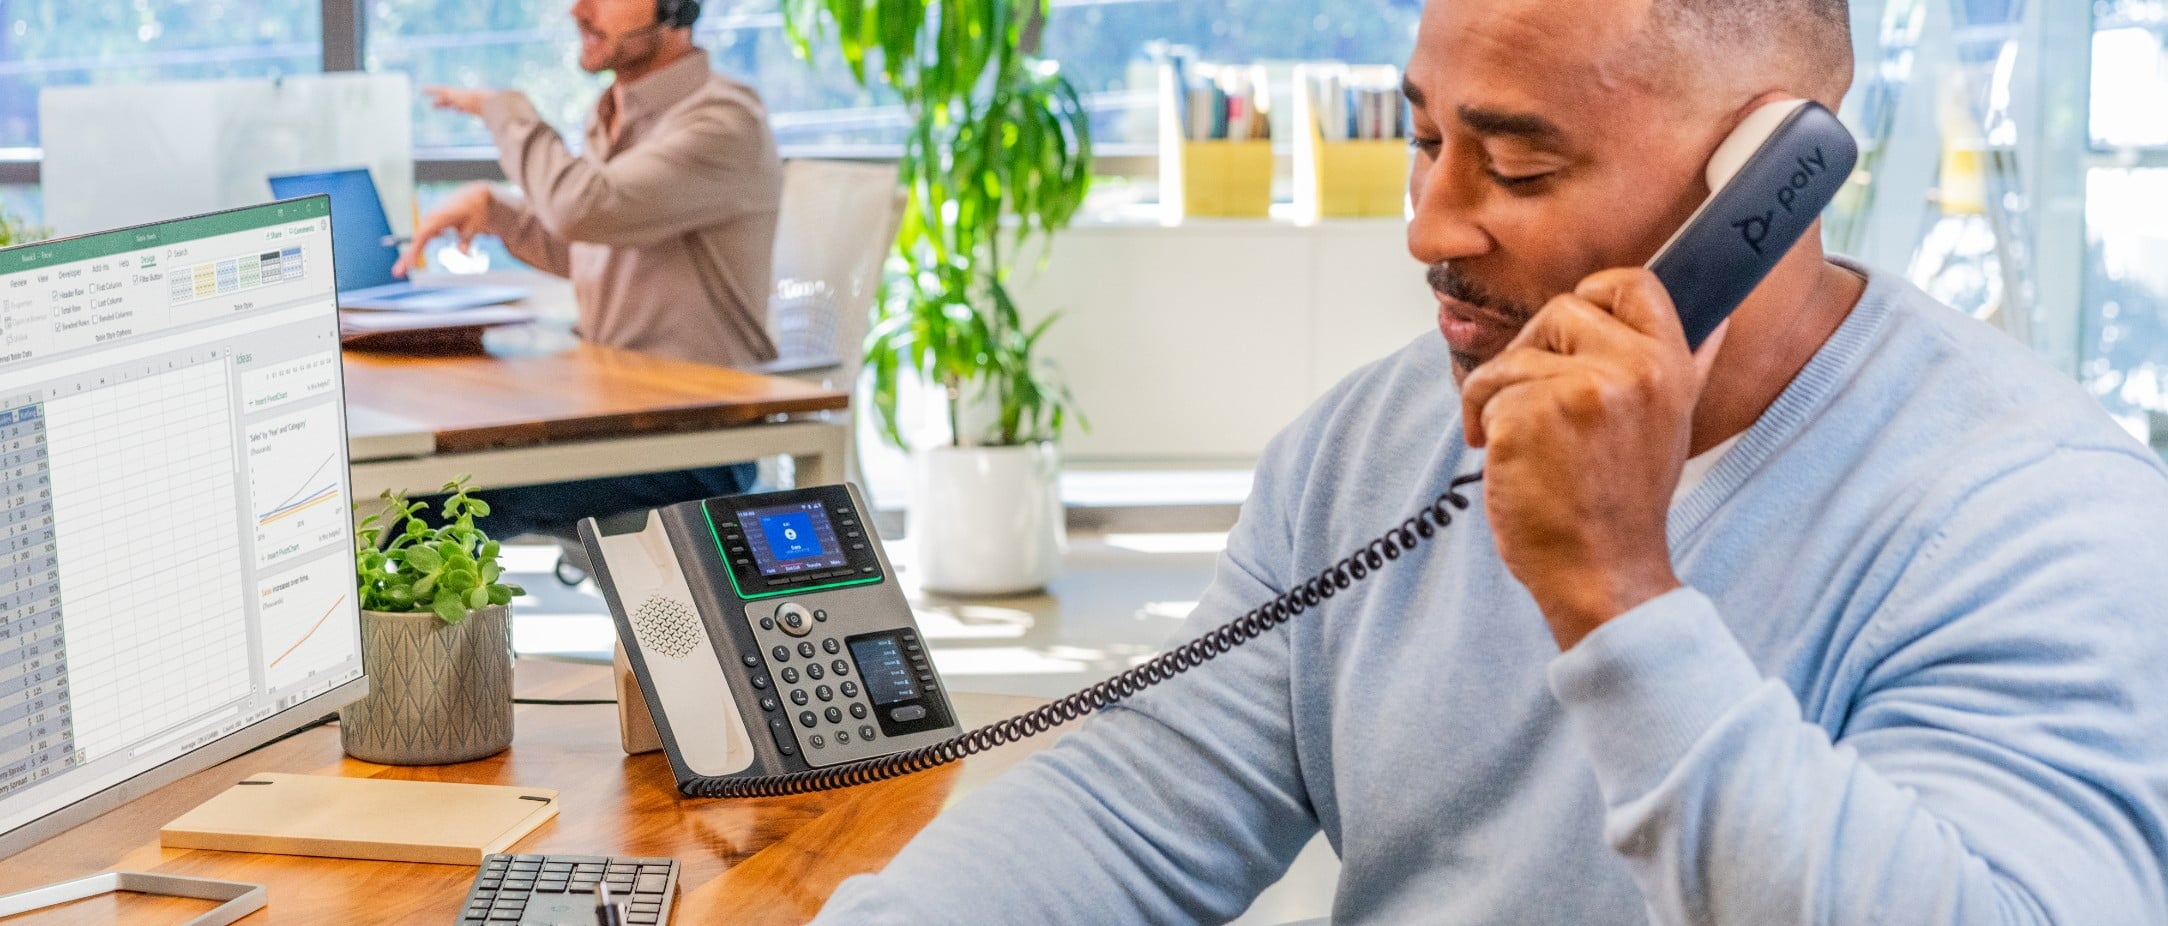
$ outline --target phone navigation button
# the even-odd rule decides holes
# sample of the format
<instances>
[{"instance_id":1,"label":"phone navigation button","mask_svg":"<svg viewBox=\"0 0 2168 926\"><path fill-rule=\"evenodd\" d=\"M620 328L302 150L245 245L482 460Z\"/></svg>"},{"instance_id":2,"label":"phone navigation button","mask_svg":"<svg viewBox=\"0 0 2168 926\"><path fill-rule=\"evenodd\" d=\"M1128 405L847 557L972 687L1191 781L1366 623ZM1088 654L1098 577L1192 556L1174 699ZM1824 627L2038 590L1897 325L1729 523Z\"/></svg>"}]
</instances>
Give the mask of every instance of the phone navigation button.
<instances>
[{"instance_id":1,"label":"phone navigation button","mask_svg":"<svg viewBox=\"0 0 2168 926\"><path fill-rule=\"evenodd\" d=\"M778 606L774 615L775 622L784 632L793 636L804 637L811 631L814 620L814 614L805 607L794 602L787 602Z\"/></svg>"}]
</instances>

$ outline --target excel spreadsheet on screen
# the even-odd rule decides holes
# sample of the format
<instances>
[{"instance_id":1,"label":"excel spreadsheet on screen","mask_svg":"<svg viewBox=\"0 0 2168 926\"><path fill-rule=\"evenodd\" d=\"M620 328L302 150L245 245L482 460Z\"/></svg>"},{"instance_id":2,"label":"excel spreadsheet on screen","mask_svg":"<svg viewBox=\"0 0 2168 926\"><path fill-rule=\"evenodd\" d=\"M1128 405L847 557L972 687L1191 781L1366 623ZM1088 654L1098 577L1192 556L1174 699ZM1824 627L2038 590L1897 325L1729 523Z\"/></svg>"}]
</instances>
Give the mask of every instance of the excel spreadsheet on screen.
<instances>
[{"instance_id":1,"label":"excel spreadsheet on screen","mask_svg":"<svg viewBox=\"0 0 2168 926\"><path fill-rule=\"evenodd\" d=\"M354 699L363 691L328 200L313 197L0 251L0 857L173 777L206 766Z\"/></svg>"}]
</instances>

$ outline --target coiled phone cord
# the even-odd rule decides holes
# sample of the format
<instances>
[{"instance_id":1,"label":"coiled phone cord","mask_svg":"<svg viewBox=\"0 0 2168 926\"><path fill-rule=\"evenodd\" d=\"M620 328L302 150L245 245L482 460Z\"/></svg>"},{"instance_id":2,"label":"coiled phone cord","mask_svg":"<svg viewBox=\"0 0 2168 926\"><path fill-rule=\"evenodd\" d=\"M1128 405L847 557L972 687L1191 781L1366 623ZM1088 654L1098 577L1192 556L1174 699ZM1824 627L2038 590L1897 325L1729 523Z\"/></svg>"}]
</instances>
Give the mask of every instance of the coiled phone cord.
<instances>
[{"instance_id":1,"label":"coiled phone cord","mask_svg":"<svg viewBox=\"0 0 2168 926\"><path fill-rule=\"evenodd\" d=\"M1461 490L1483 479L1482 471L1453 478L1447 491L1426 508L1356 552L1276 598L1214 630L1105 681L1025 713L959 735L934 744L881 757L811 771L745 778L697 777L682 783L680 791L692 797L737 798L788 796L861 785L927 770L1044 732L1121 701L1213 659L1317 606L1410 552L1451 523L1454 510L1465 510L1471 504Z\"/></svg>"}]
</instances>

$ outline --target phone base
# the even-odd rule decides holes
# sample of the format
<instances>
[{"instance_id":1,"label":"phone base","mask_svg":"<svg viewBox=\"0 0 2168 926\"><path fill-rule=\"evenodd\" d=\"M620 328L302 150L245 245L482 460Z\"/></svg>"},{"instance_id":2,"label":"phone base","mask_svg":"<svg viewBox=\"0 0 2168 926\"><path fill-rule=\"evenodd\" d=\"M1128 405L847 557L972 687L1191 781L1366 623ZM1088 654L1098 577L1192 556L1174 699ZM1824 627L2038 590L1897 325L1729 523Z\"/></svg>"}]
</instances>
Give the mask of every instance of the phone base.
<instances>
[{"instance_id":1,"label":"phone base","mask_svg":"<svg viewBox=\"0 0 2168 926\"><path fill-rule=\"evenodd\" d=\"M647 703L632 669L623 645L621 641L613 647L613 682L616 696L621 745L627 755L636 755L659 751L663 748L660 736Z\"/></svg>"}]
</instances>

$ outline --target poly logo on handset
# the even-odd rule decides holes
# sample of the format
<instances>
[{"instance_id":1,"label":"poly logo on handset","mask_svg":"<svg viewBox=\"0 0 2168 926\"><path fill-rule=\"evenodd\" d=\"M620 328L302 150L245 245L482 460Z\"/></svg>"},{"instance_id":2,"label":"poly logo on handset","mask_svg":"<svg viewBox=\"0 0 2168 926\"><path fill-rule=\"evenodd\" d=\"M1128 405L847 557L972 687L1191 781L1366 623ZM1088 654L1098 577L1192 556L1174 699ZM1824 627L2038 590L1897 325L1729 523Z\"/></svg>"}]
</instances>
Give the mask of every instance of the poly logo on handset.
<instances>
[{"instance_id":1,"label":"poly logo on handset","mask_svg":"<svg viewBox=\"0 0 2168 926\"><path fill-rule=\"evenodd\" d=\"M1777 191L1777 202L1786 214L1794 214L1798 194L1812 184L1815 177L1829 170L1822 148L1817 145L1811 156L1801 156L1794 158L1799 168L1791 174L1787 184ZM1758 255L1765 254L1763 245L1771 231L1777 212L1774 208L1759 215L1733 223L1733 227L1739 230L1743 241Z\"/></svg>"}]
</instances>

